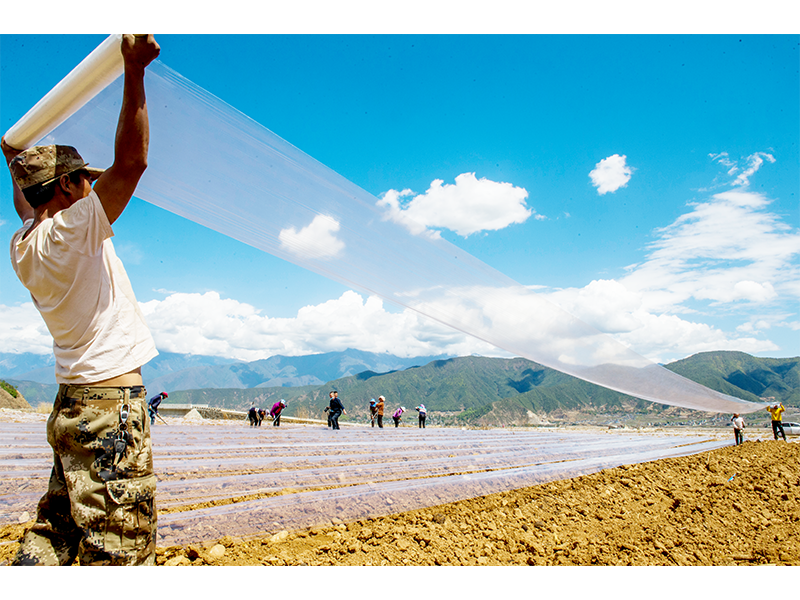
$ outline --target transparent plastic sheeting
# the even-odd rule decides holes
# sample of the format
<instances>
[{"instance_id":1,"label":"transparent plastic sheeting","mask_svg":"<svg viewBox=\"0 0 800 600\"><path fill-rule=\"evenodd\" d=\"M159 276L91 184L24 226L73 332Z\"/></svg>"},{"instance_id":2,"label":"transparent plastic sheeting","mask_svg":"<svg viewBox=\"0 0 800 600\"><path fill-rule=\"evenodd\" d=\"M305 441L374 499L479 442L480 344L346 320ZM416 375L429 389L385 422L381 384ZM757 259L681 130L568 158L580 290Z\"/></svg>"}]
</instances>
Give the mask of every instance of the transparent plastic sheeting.
<instances>
[{"instance_id":1,"label":"transparent plastic sheeting","mask_svg":"<svg viewBox=\"0 0 800 600\"><path fill-rule=\"evenodd\" d=\"M566 443L548 453L521 450L484 455L451 455L398 461L396 456L381 454L368 463L348 463L348 469L343 471L341 465L313 468L298 471L261 473L207 478L191 481L167 482L160 488L160 496L165 504L183 504L278 491L285 488L300 489L325 486L351 485L374 482L427 477L527 466L537 462L550 462L575 460L589 456L613 456L621 450L630 449L629 439L610 444L606 439L594 444L586 444L575 449L571 443ZM640 451L672 448L674 444L666 439L636 448Z\"/></svg>"},{"instance_id":2,"label":"transparent plastic sheeting","mask_svg":"<svg viewBox=\"0 0 800 600\"><path fill-rule=\"evenodd\" d=\"M156 60L147 70L146 80L151 136L149 166L135 194L141 199L348 286L406 308L514 354L584 380L646 400L707 411L748 413L763 407L706 388L653 363L443 239L408 222L408 227L392 220L385 203L333 171ZM122 78L118 79L46 137L46 142L75 145L93 167L106 167L112 163L116 123L121 102Z\"/></svg>"},{"instance_id":3,"label":"transparent plastic sheeting","mask_svg":"<svg viewBox=\"0 0 800 600\"><path fill-rule=\"evenodd\" d=\"M374 517L547 482L616 466L705 451L730 444L698 437L648 434L584 433L549 430L482 430L390 428L385 430L349 428L334 432L322 427L302 426L252 429L241 424L153 427L154 465L158 476L157 505L162 508L260 494L272 496L225 506L159 515L160 545L181 544L233 535L243 537L314 526L338 518L344 521ZM44 424L4 424L0 434L0 522L16 522L25 511L34 516L37 503L47 486L53 458L45 439Z\"/></svg>"},{"instance_id":4,"label":"transparent plastic sheeting","mask_svg":"<svg viewBox=\"0 0 800 600\"><path fill-rule=\"evenodd\" d=\"M167 514L159 516L159 540L164 546L217 539L226 535L247 537L284 530L295 530L329 523L335 518L347 522L435 506L484 495L512 490L599 471L606 468L675 456L687 455L728 445L722 442L701 442L682 440L692 446L673 446L656 450L642 451L633 443L628 448L629 452L606 456L594 456L563 462L541 463L520 467L440 477L371 483L327 490L290 494L210 508Z\"/></svg>"}]
</instances>

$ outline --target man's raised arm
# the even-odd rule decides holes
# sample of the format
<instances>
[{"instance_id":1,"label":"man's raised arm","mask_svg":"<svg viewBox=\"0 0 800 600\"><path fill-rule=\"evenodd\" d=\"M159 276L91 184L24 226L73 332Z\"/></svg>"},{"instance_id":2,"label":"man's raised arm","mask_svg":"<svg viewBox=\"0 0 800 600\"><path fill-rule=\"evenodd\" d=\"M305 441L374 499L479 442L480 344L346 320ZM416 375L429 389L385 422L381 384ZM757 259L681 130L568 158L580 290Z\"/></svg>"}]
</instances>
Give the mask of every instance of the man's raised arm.
<instances>
[{"instance_id":1,"label":"man's raised arm","mask_svg":"<svg viewBox=\"0 0 800 600\"><path fill-rule=\"evenodd\" d=\"M34 217L34 209L26 200L22 191L12 174L11 179L13 190L13 200L16 211L23 222ZM0 142L7 164L9 164L20 151L10 146L6 142L4 137Z\"/></svg>"},{"instance_id":2,"label":"man's raised arm","mask_svg":"<svg viewBox=\"0 0 800 600\"><path fill-rule=\"evenodd\" d=\"M135 190L137 185L147 166L147 158L149 143L149 126L144 85L145 68L159 55L160 48L151 35L124 35L121 43L121 47L124 63L124 82L123 99L115 139L114 163L100 176L95 184L94 189L99 197L110 223L114 223L126 207Z\"/></svg>"}]
</instances>

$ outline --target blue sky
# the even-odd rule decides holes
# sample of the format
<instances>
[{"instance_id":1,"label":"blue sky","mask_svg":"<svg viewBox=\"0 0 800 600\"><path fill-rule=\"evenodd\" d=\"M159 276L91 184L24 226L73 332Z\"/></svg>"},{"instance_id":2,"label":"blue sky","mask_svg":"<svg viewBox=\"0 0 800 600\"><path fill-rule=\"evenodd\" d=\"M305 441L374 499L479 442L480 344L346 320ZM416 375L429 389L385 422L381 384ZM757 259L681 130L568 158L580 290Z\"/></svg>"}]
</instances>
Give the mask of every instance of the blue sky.
<instances>
[{"instance_id":1,"label":"blue sky","mask_svg":"<svg viewBox=\"0 0 800 600\"><path fill-rule=\"evenodd\" d=\"M495 35L473 36L379 35L159 35L161 61L374 195L398 201L397 207L438 229L446 239L523 284L537 286L554 301L653 360L668 361L706 350L739 350L761 356L800 356L800 234L798 230L800 35ZM274 342L248 337L245 319L254 316L292 343L297 354L356 347L399 354L494 353L485 345L407 314L136 199L115 226L115 241L160 349L254 359L277 353ZM40 36L0 35L0 129L6 130L106 37L102 35ZM7 351L50 352L50 339L7 261L0 261L0 340ZM0 235L7 241L19 224L11 206L9 173L0 173ZM493 212L500 226L474 220L479 208ZM183 335L166 332L179 319Z\"/></svg>"}]
</instances>

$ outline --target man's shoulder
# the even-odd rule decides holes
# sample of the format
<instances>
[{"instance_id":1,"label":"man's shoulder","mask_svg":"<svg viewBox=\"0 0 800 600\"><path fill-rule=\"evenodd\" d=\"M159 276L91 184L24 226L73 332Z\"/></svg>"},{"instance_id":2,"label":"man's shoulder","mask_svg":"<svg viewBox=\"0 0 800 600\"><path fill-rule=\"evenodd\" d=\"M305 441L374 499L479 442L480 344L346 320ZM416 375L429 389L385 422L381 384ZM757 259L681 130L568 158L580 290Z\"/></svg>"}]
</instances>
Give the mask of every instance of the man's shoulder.
<instances>
[{"instance_id":1,"label":"man's shoulder","mask_svg":"<svg viewBox=\"0 0 800 600\"><path fill-rule=\"evenodd\" d=\"M100 230L106 230L111 233L111 226L106 215L99 197L93 189L88 195L78 200L69 207L60 210L51 217L44 220L43 224L49 223L54 231L64 228L83 228L91 223L95 223ZM38 229L43 225L39 225Z\"/></svg>"},{"instance_id":2,"label":"man's shoulder","mask_svg":"<svg viewBox=\"0 0 800 600\"><path fill-rule=\"evenodd\" d=\"M83 212L89 214L93 213L96 211L105 215L100 199L95 190L92 189L88 195L78 200L71 206L65 209L61 212L68 211L72 213L79 212Z\"/></svg>"},{"instance_id":3,"label":"man's shoulder","mask_svg":"<svg viewBox=\"0 0 800 600\"><path fill-rule=\"evenodd\" d=\"M15 244L21 240L21 239L34 223L34 218L30 217L23 222L19 229L16 230L12 235L12 244Z\"/></svg>"}]
</instances>

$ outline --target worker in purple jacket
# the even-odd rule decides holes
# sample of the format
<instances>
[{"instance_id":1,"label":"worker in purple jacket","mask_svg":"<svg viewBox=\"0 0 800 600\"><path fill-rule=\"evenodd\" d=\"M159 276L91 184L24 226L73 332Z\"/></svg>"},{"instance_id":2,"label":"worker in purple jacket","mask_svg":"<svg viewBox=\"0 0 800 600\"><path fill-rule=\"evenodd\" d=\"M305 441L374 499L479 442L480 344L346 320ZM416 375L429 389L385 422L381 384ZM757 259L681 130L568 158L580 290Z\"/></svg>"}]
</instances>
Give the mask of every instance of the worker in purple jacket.
<instances>
[{"instance_id":1,"label":"worker in purple jacket","mask_svg":"<svg viewBox=\"0 0 800 600\"><path fill-rule=\"evenodd\" d=\"M286 401L282 398L280 401L275 403L272 407L270 411L270 415L273 419L273 426L280 426L280 416L282 411L286 405Z\"/></svg>"}]
</instances>

